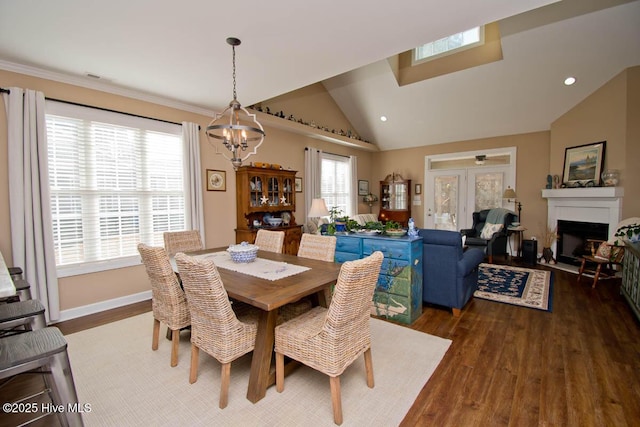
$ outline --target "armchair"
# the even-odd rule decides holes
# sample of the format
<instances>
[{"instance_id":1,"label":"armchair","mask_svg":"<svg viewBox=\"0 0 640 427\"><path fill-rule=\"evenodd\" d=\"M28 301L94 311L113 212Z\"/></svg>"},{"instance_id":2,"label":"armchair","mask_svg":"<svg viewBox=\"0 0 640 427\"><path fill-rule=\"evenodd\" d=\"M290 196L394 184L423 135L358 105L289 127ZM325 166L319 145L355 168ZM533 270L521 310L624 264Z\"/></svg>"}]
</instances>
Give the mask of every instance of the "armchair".
<instances>
[{"instance_id":1,"label":"armchair","mask_svg":"<svg viewBox=\"0 0 640 427\"><path fill-rule=\"evenodd\" d=\"M461 233L453 231L426 229L420 229L419 234L423 239L423 301L451 308L455 317L460 316L462 310L477 288L478 272L478 267L485 257L483 251L477 248L463 249Z\"/></svg>"},{"instance_id":2,"label":"armchair","mask_svg":"<svg viewBox=\"0 0 640 427\"><path fill-rule=\"evenodd\" d=\"M459 232L466 237L466 245L470 247L478 248L482 249L487 254L489 263L493 263L493 255L507 255L507 251L508 233L507 228L518 217L512 212L502 208L495 208L493 209L488 209L473 213L473 225L471 229L463 229Z\"/></svg>"}]
</instances>

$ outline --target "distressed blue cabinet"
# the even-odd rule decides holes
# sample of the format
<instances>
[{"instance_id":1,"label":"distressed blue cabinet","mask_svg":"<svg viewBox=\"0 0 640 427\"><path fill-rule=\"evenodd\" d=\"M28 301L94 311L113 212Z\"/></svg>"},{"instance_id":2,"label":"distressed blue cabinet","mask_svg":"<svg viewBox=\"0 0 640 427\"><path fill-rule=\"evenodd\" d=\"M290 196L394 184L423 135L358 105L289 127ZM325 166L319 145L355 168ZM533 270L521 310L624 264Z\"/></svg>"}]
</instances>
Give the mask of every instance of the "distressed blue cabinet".
<instances>
[{"instance_id":1,"label":"distressed blue cabinet","mask_svg":"<svg viewBox=\"0 0 640 427\"><path fill-rule=\"evenodd\" d=\"M422 311L422 262L423 246L421 237L410 237L406 236L398 238L393 237L350 235L337 236L335 260L341 262L363 258L378 250L384 254L384 258L372 303L372 314L403 323L410 324L420 316Z\"/></svg>"}]
</instances>

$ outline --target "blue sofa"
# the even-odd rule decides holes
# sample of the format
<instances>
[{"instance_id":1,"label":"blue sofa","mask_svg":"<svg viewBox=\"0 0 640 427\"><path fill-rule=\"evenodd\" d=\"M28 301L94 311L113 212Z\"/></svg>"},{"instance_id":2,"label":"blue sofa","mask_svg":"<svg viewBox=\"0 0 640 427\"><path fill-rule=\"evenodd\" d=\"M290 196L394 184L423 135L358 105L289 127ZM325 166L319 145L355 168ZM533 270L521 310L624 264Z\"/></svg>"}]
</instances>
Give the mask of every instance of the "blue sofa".
<instances>
[{"instance_id":1,"label":"blue sofa","mask_svg":"<svg viewBox=\"0 0 640 427\"><path fill-rule=\"evenodd\" d=\"M423 239L423 301L429 303L451 308L454 316L460 316L461 310L470 299L477 287L478 275L478 267L484 258L484 251L477 248L470 248L463 250L461 232L427 229L420 229L419 234Z\"/></svg>"}]
</instances>

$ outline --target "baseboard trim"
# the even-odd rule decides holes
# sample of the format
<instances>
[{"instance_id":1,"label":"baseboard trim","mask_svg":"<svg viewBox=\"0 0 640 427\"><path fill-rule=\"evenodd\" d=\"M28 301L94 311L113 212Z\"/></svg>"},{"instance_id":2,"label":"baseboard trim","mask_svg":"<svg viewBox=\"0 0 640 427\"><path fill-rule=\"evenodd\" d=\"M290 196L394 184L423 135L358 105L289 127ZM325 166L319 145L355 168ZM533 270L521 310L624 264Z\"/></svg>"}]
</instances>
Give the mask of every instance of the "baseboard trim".
<instances>
[{"instance_id":1,"label":"baseboard trim","mask_svg":"<svg viewBox=\"0 0 640 427\"><path fill-rule=\"evenodd\" d=\"M61 322L85 316L120 307L151 299L151 291L146 291L139 293L130 295L109 300L61 311L60 313L60 317L56 322Z\"/></svg>"}]
</instances>

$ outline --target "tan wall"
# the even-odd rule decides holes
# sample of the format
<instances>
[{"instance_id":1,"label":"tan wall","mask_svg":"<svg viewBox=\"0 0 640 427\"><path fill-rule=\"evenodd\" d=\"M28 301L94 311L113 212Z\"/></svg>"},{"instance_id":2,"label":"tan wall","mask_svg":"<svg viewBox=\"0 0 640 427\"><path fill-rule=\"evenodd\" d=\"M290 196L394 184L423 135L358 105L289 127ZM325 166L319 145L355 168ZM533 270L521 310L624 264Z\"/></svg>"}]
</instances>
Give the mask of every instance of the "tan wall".
<instances>
[{"instance_id":1,"label":"tan wall","mask_svg":"<svg viewBox=\"0 0 640 427\"><path fill-rule=\"evenodd\" d=\"M5 88L13 86L43 91L46 97L85 104L179 123L185 121L198 123L203 130L212 118L202 115L107 93L6 71L0 70L0 86ZM143 267L139 266L59 279L61 311L142 292L150 289ZM235 175L229 161L217 154L201 131L200 137L202 162L201 175L204 183L206 169L224 170L227 174L227 192L203 192L204 202L206 241L208 247L224 246L235 242ZM305 145L342 155L358 155L359 179L368 179L370 172L371 153L314 139L277 129L265 127L267 138L258 153L249 160L280 164L298 171L298 176L303 176ZM0 179L0 248L8 265L12 265L8 192L6 116L3 103L0 103ZM303 193L298 193L296 201L297 210L295 214L298 223L303 223L304 201ZM363 204L359 208L362 213L369 207ZM310 95L309 99L312 104L314 97Z\"/></svg>"},{"instance_id":2,"label":"tan wall","mask_svg":"<svg viewBox=\"0 0 640 427\"><path fill-rule=\"evenodd\" d=\"M342 146L278 129L266 127L267 137L263 146L251 160L277 163L298 171L298 176L304 176L304 147L309 146L337 154L358 156L358 179L369 180L371 192L379 195L378 181L394 171L415 182L423 184L422 205L411 207L418 227L423 226L424 186L424 157L430 155L516 146L518 151L516 185L525 225L529 229L524 237L539 236L546 225L547 205L541 194L548 173L562 175L565 147L607 140L605 167L621 169L625 192L623 217L640 215L640 198L637 183L640 177L640 120L640 66L623 72L553 123L550 131L504 136L407 149L373 153ZM88 89L0 70L0 87L15 86L43 91L49 97L176 122L188 121L199 123L204 130L211 118L177 109ZM150 289L142 266L59 279L61 309L65 310L141 292ZM202 176L204 181L205 169L218 169L227 171L227 192L204 192L206 242L209 247L224 246L234 241L235 213L235 176L229 162L215 152L201 132ZM335 103L321 86L313 85L294 95L288 95L270 100L273 106L303 119L318 119L317 123L331 127L348 126L348 122L340 112L335 112ZM11 252L8 195L6 122L3 104L0 108L0 236L0 248L9 266L12 260ZM304 202L303 193L297 193L297 223L303 223ZM357 211L368 212L368 206L361 202ZM374 213L380 207L376 203Z\"/></svg>"},{"instance_id":3,"label":"tan wall","mask_svg":"<svg viewBox=\"0 0 640 427\"><path fill-rule=\"evenodd\" d=\"M540 132L464 141L399 150L392 150L375 154L372 169L375 173L373 179L376 183L392 172L400 173L405 179L411 179L413 188L416 183L423 183L423 192L420 206L412 206L412 215L418 227L423 227L424 221L424 207L426 194L424 185L425 163L425 156L432 155L472 151L478 151L479 155L484 150L494 148L517 147L517 165L516 188L519 200L522 204L523 225L527 227L526 238L533 236L539 236L546 226L547 210L546 200L542 199L540 190L544 188L549 167L549 132ZM379 195L379 184L373 187L375 195Z\"/></svg>"},{"instance_id":4,"label":"tan wall","mask_svg":"<svg viewBox=\"0 0 640 427\"><path fill-rule=\"evenodd\" d=\"M638 136L640 136L639 112L640 108L640 67L634 67L623 71L551 124L551 141L550 174L557 174L562 177L565 148L601 141L606 141L604 169L618 169L621 173L620 186L624 187L625 193L623 201L622 217L638 216L640 212L639 189L638 185L640 174L637 166L640 160L640 152Z\"/></svg>"}]
</instances>

